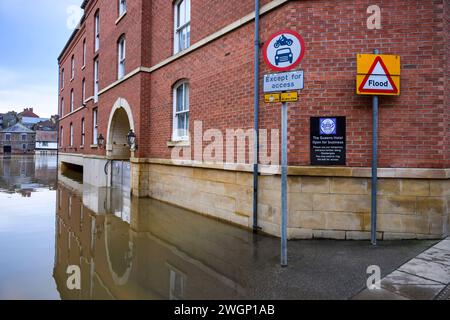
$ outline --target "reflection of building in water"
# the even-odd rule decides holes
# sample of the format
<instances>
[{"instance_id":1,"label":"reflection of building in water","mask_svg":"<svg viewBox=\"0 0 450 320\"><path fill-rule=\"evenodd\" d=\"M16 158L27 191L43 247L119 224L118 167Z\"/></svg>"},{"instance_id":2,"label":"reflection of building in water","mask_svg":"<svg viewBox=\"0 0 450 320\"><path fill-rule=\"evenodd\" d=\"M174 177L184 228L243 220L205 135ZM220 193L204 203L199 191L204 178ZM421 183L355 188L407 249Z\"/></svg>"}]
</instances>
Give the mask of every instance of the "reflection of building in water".
<instances>
[{"instance_id":1,"label":"reflection of building in water","mask_svg":"<svg viewBox=\"0 0 450 320\"><path fill-rule=\"evenodd\" d=\"M186 211L154 200L133 198L124 202L117 201L121 194L112 194L107 189L79 190L85 186L68 181L70 188L60 184L58 188L58 206L56 224L56 252L54 275L61 297L65 299L218 299L233 297L237 299L250 296L249 277L252 272L253 246L253 237L251 233ZM66 286L68 276L66 272L69 265L81 266L81 290L69 291ZM72 191L75 187L80 191Z\"/></svg>"},{"instance_id":2,"label":"reflection of building in water","mask_svg":"<svg viewBox=\"0 0 450 320\"><path fill-rule=\"evenodd\" d=\"M31 193L38 188L44 187L55 188L55 184L57 171L57 159L53 156L13 156L9 157L0 157L0 192L6 192L13 193L17 192L27 197L31 196Z\"/></svg>"}]
</instances>

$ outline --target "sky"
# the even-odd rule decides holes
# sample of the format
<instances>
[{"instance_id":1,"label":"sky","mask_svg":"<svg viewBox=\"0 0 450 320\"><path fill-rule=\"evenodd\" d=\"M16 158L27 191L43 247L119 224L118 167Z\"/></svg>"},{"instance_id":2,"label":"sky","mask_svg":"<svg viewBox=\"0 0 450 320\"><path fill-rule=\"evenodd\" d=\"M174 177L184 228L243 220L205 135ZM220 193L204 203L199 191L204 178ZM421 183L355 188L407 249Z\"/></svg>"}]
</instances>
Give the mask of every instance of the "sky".
<instances>
[{"instance_id":1,"label":"sky","mask_svg":"<svg viewBox=\"0 0 450 320\"><path fill-rule=\"evenodd\" d=\"M82 13L80 6L83 0L0 0L0 114L12 110L20 112L26 107L33 107L35 113L42 117L48 117L57 113L58 97L58 66L57 59L63 48L73 31Z\"/></svg>"}]
</instances>

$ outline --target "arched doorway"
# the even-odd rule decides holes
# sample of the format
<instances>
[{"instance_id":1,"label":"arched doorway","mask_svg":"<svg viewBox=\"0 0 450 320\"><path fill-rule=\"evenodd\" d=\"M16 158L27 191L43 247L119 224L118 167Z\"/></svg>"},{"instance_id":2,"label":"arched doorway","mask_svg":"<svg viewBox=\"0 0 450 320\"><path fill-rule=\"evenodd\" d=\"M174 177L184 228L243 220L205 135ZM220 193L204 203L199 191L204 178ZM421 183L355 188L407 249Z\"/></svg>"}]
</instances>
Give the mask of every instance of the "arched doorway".
<instances>
[{"instance_id":1,"label":"arched doorway","mask_svg":"<svg viewBox=\"0 0 450 320\"><path fill-rule=\"evenodd\" d=\"M111 187L123 189L126 194L131 189L131 173L130 158L134 156L133 152L127 142L127 136L130 130L136 131L135 130L133 117L131 109L127 101L123 98L119 98L114 105L110 114L108 125L107 138L107 155L111 162Z\"/></svg>"},{"instance_id":2,"label":"arched doorway","mask_svg":"<svg viewBox=\"0 0 450 320\"><path fill-rule=\"evenodd\" d=\"M108 127L107 148L108 156L113 159L118 159L125 160L130 159L131 155L130 148L127 143L127 134L129 133L130 129L134 131L134 123L131 109L125 99L119 98L116 102L111 112Z\"/></svg>"}]
</instances>

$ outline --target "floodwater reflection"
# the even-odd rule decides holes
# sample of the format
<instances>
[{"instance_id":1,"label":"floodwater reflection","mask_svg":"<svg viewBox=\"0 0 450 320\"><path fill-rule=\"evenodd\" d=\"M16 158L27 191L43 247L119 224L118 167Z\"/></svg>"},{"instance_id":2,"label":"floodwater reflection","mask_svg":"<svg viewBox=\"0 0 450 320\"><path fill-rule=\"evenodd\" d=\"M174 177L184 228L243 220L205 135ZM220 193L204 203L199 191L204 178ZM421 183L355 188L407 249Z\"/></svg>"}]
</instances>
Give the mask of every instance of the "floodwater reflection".
<instances>
[{"instance_id":1,"label":"floodwater reflection","mask_svg":"<svg viewBox=\"0 0 450 320\"><path fill-rule=\"evenodd\" d=\"M289 265L286 269L279 266L280 239L259 235L180 208L150 199L130 198L130 189L95 188L81 184L82 174L68 171L57 177L56 157L27 157L0 158L0 299L277 299L345 299L353 296L364 288L367 280L367 265L378 265L387 274L432 245L433 241L382 242L375 248L364 242L314 240L289 242ZM69 267L80 267L80 290L70 290L67 284L71 276L67 272Z\"/></svg>"},{"instance_id":2,"label":"floodwater reflection","mask_svg":"<svg viewBox=\"0 0 450 320\"><path fill-rule=\"evenodd\" d=\"M32 193L41 188L45 188L56 189L57 158L54 156L35 155L37 156L6 156L0 157L0 192L5 193L18 193L25 197L30 197Z\"/></svg>"},{"instance_id":3,"label":"floodwater reflection","mask_svg":"<svg viewBox=\"0 0 450 320\"><path fill-rule=\"evenodd\" d=\"M61 176L58 191L58 201L56 247L56 257L54 274L61 297L65 299L236 299L252 297L255 289L252 285L251 276L257 264L258 257L255 252L259 241L266 240L273 244L273 239L254 236L251 232L151 199L130 199L127 190L100 189L79 185ZM70 291L66 285L67 277L67 268L72 265L80 266L81 272L81 290ZM277 250L273 250L274 258Z\"/></svg>"},{"instance_id":4,"label":"floodwater reflection","mask_svg":"<svg viewBox=\"0 0 450 320\"><path fill-rule=\"evenodd\" d=\"M55 156L16 156L0 157L0 295L0 299L59 299L52 273L54 258L56 189L57 171L57 162Z\"/></svg>"}]
</instances>

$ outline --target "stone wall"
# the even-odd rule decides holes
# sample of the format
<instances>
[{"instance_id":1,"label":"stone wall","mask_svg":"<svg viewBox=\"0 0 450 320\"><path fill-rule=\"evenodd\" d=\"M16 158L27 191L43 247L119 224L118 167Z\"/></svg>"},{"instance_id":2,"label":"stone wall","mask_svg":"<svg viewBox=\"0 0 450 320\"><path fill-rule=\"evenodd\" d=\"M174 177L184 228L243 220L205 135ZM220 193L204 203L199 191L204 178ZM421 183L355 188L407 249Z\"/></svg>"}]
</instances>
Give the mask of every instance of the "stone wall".
<instances>
[{"instance_id":1,"label":"stone wall","mask_svg":"<svg viewBox=\"0 0 450 320\"><path fill-rule=\"evenodd\" d=\"M148 163L132 163L133 194L142 197L147 196L245 227L252 228L252 174L248 172ZM340 177L304 176L290 175L288 183L288 236L292 239L327 238L355 240L370 239L370 201L371 183L369 177ZM449 225L450 191L450 179L441 179L382 178L379 182L378 205L378 235L379 239L442 238L448 235ZM280 175L262 175L260 179L259 192L259 224L263 232L276 236L280 235Z\"/></svg>"}]
</instances>

